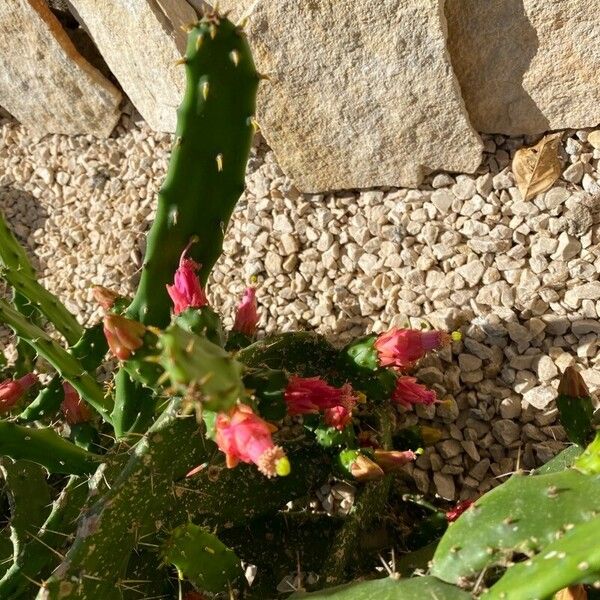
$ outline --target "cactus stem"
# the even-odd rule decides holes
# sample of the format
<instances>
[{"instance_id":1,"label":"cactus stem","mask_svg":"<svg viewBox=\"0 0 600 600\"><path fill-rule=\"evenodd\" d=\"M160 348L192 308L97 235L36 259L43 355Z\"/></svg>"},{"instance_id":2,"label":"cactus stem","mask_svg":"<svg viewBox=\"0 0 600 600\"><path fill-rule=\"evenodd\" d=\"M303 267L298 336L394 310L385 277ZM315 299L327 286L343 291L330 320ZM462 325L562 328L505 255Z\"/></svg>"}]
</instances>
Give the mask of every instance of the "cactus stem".
<instances>
[{"instance_id":1,"label":"cactus stem","mask_svg":"<svg viewBox=\"0 0 600 600\"><path fill-rule=\"evenodd\" d=\"M222 172L223 170L223 154L221 153L217 155L216 160L218 172Z\"/></svg>"}]
</instances>

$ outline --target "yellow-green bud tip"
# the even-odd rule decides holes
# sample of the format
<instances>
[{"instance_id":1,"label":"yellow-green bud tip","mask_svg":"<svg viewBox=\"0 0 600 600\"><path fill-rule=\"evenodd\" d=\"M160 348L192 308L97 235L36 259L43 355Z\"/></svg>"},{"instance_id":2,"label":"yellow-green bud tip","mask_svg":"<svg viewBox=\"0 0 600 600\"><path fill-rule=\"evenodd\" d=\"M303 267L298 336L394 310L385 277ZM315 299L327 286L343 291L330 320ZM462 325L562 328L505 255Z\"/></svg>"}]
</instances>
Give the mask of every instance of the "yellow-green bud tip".
<instances>
[{"instance_id":1,"label":"yellow-green bud tip","mask_svg":"<svg viewBox=\"0 0 600 600\"><path fill-rule=\"evenodd\" d=\"M453 331L451 334L451 339L456 342L460 342L462 339L462 335L460 331Z\"/></svg>"},{"instance_id":2,"label":"yellow-green bud tip","mask_svg":"<svg viewBox=\"0 0 600 600\"><path fill-rule=\"evenodd\" d=\"M276 474L279 476L286 476L290 474L291 470L291 466L288 458L284 456L277 461L276 466Z\"/></svg>"},{"instance_id":3,"label":"yellow-green bud tip","mask_svg":"<svg viewBox=\"0 0 600 600\"><path fill-rule=\"evenodd\" d=\"M423 454L424 450L422 447L418 447L414 452L416 455L420 455Z\"/></svg>"}]
</instances>

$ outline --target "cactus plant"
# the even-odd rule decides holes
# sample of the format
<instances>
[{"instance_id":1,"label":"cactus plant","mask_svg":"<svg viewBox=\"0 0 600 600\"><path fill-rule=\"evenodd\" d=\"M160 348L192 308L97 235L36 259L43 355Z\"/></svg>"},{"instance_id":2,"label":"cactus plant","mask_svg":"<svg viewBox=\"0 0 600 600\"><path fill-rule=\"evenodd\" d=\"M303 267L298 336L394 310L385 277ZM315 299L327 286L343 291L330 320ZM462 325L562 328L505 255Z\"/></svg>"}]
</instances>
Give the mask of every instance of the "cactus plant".
<instances>
[{"instance_id":1,"label":"cactus plant","mask_svg":"<svg viewBox=\"0 0 600 600\"><path fill-rule=\"evenodd\" d=\"M0 586L0 598L48 600L155 597L175 598L224 593L250 598L274 597L303 561L318 572L311 578L297 573L301 587L328 587L373 574L380 550L391 542L360 553L366 534L381 530L401 537L393 545L412 551L397 563L407 577L432 556L436 538L448 527L433 557L432 576L401 579L395 576L320 591L306 597L465 598L469 595L451 583L467 584L490 567L502 567L518 552L530 553L539 593L578 581L569 558L569 575L547 576L536 553L561 542L579 558L582 538L596 532L599 490L597 441L583 450L592 433L589 407L568 389L560 413L574 422L568 433L577 443L543 473L516 475L461 514L466 504L447 512L438 506L426 518L403 502L403 528L395 528L386 508L405 486L398 470L416 457L420 444L436 442L440 432L405 426L395 405L433 404L437 396L408 373L421 357L460 338L447 332L397 329L364 337L340 349L316 332L285 332L255 340L258 318L255 290L248 287L229 333L208 303L204 285L221 249L225 229L242 187L254 127L255 97L259 81L243 31L212 10L190 26L184 63L187 82L167 177L159 195L157 217L150 230L140 284L131 303L104 288L95 292L105 312L102 322L86 329L36 281L34 270L5 222L0 219L0 267L14 294L11 302L0 298L0 320L12 328L21 343L19 362L2 366L7 397L0 422L0 457L5 483L0 489L0 508L9 505L8 528L0 529L0 549L8 558ZM315 507L315 494L331 483L354 490L343 514ZM120 363L113 378L102 384L97 374L108 350ZM255 563L258 573L255 588L242 577L241 561ZM29 402L19 383L23 377L36 385L37 396ZM504 576L519 586L525 566ZM589 558L590 570L596 570L596 556ZM15 548L10 557L8 530Z\"/></svg>"}]
</instances>

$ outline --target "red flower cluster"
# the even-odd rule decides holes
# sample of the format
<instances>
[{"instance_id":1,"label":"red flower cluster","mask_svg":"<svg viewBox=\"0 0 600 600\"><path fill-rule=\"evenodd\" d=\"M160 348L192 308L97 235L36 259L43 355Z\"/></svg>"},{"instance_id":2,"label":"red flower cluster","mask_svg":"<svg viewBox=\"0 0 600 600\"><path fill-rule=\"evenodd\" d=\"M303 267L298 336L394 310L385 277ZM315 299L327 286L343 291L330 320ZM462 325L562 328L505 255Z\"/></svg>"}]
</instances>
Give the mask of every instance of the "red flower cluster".
<instances>
[{"instance_id":1,"label":"red flower cluster","mask_svg":"<svg viewBox=\"0 0 600 600\"><path fill-rule=\"evenodd\" d=\"M0 383L0 413L10 410L24 395L29 389L38 382L37 375L30 373L22 377L15 380L9 379Z\"/></svg>"},{"instance_id":2,"label":"red flower cluster","mask_svg":"<svg viewBox=\"0 0 600 600\"><path fill-rule=\"evenodd\" d=\"M378 353L380 366L387 367L393 367L404 370L410 368L428 352L450 344L451 338L446 332L436 331L425 331L410 329L402 329L394 328L379 336L375 342L375 347Z\"/></svg>"},{"instance_id":3,"label":"red flower cluster","mask_svg":"<svg viewBox=\"0 0 600 600\"><path fill-rule=\"evenodd\" d=\"M323 411L326 424L341 430L350 422L353 409L358 401L351 386L346 384L340 388L333 387L319 377L305 378L291 376L284 393L289 415L312 414L317 414Z\"/></svg>"}]
</instances>

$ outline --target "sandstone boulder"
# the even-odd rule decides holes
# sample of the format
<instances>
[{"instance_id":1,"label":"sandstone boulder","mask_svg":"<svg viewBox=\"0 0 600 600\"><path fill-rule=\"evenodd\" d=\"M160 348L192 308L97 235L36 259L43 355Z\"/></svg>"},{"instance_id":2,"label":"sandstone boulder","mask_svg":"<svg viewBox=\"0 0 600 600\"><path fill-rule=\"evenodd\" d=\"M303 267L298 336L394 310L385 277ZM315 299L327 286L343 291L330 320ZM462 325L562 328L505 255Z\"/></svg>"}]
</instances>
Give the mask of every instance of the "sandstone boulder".
<instances>
[{"instance_id":1,"label":"sandstone boulder","mask_svg":"<svg viewBox=\"0 0 600 600\"><path fill-rule=\"evenodd\" d=\"M119 119L121 95L117 89L80 55L54 15L43 0L4 0L0 5L0 104L37 136L52 133L75 134L91 134L101 137L109 135Z\"/></svg>"},{"instance_id":2,"label":"sandstone boulder","mask_svg":"<svg viewBox=\"0 0 600 600\"><path fill-rule=\"evenodd\" d=\"M196 20L196 12L183 0L112 0L105 2L94 0L70 0L73 7L95 42L109 67L132 102L151 128L160 131L174 131L176 124L176 110L182 98L185 85L184 70L174 64L185 52L186 33L180 27Z\"/></svg>"},{"instance_id":3,"label":"sandstone boulder","mask_svg":"<svg viewBox=\"0 0 600 600\"><path fill-rule=\"evenodd\" d=\"M381 186L417 186L428 172L438 170L473 172L481 162L481 141L470 125L446 48L443 0L362 0L327 0L300 2L296 0L270 0L235 2L221 2L222 9L235 8L233 18L251 9L247 31L258 69L271 78L260 86L258 120L263 134L277 156L282 168L302 191L312 192L333 189Z\"/></svg>"},{"instance_id":4,"label":"sandstone boulder","mask_svg":"<svg viewBox=\"0 0 600 600\"><path fill-rule=\"evenodd\" d=\"M512 134L533 134L555 129L591 127L600 122L600 87L597 83L600 64L600 3L584 3L578 0L446 0L446 9L449 31L448 42L454 68L461 85L465 102L475 129L485 132Z\"/></svg>"}]
</instances>

